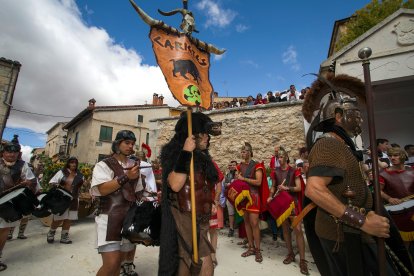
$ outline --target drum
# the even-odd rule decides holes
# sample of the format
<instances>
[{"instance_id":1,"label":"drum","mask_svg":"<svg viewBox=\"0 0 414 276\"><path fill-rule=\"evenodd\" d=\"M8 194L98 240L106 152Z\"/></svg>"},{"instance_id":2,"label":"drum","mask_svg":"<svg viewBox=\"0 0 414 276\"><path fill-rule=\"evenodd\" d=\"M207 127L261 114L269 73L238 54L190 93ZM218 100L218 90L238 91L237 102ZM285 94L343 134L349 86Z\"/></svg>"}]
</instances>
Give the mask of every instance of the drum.
<instances>
[{"instance_id":1,"label":"drum","mask_svg":"<svg viewBox=\"0 0 414 276\"><path fill-rule=\"evenodd\" d=\"M64 189L59 187L53 187L41 198L40 205L37 209L35 213L36 216L41 215L39 216L45 215L49 212L56 215L62 215L69 207L73 198L72 194Z\"/></svg>"},{"instance_id":2,"label":"drum","mask_svg":"<svg viewBox=\"0 0 414 276\"><path fill-rule=\"evenodd\" d=\"M251 206L253 202L250 193L250 189L249 185L245 182L240 180L234 180L228 187L227 194L226 196L229 201L235 208L235 209L241 217L242 216L244 215L244 210L250 206Z\"/></svg>"},{"instance_id":3,"label":"drum","mask_svg":"<svg viewBox=\"0 0 414 276\"><path fill-rule=\"evenodd\" d=\"M395 205L388 205L384 206L387 211L392 215L396 214L405 213L410 210L413 209L414 209L414 199L410 199L412 200L405 201L399 204Z\"/></svg>"},{"instance_id":4,"label":"drum","mask_svg":"<svg viewBox=\"0 0 414 276\"><path fill-rule=\"evenodd\" d=\"M405 232L412 232L414 228L414 199L406 201L396 205L390 205L384 206L391 216L400 231ZM402 232L401 234L404 240L404 236ZM405 240L410 240L410 238L408 237ZM406 236L411 236L409 234Z\"/></svg>"},{"instance_id":5,"label":"drum","mask_svg":"<svg viewBox=\"0 0 414 276\"><path fill-rule=\"evenodd\" d=\"M44 218L50 216L51 214L50 210L45 206L41 204L42 200L47 194L48 193L42 193L38 195L37 198L40 204L37 207L33 212L32 215L33 215L39 218Z\"/></svg>"},{"instance_id":6,"label":"drum","mask_svg":"<svg viewBox=\"0 0 414 276\"><path fill-rule=\"evenodd\" d=\"M33 193L29 188L19 186L13 189L12 189L1 195L0 200L0 217L4 219L7 222L13 222L19 220L24 216L30 215L35 209L39 202L36 197Z\"/></svg>"},{"instance_id":7,"label":"drum","mask_svg":"<svg viewBox=\"0 0 414 276\"><path fill-rule=\"evenodd\" d=\"M285 191L280 191L268 204L268 211L276 221L278 227L290 216L295 207L294 201L292 197L289 193Z\"/></svg>"},{"instance_id":8,"label":"drum","mask_svg":"<svg viewBox=\"0 0 414 276\"><path fill-rule=\"evenodd\" d=\"M125 238L136 244L142 244L146 246L159 246L160 233L161 225L161 209L157 201L142 201L133 205L129 210L125 218L121 235Z\"/></svg>"}]
</instances>

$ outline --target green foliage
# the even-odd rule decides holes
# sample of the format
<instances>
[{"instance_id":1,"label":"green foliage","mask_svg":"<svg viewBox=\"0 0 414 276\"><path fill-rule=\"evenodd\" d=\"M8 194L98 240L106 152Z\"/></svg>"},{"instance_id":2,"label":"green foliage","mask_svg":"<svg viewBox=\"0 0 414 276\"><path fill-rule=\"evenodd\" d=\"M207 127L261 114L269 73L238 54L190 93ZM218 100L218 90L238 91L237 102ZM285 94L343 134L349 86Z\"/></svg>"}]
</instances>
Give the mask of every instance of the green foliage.
<instances>
[{"instance_id":1,"label":"green foliage","mask_svg":"<svg viewBox=\"0 0 414 276\"><path fill-rule=\"evenodd\" d=\"M372 2L368 4L363 8L357 11L356 12L349 21L345 24L346 32L339 40L335 46L335 50L336 52L353 41L357 38L382 21L387 17L399 9L402 8L414 9L414 0L381 0L383 1L376 0L372 0Z\"/></svg>"}]
</instances>

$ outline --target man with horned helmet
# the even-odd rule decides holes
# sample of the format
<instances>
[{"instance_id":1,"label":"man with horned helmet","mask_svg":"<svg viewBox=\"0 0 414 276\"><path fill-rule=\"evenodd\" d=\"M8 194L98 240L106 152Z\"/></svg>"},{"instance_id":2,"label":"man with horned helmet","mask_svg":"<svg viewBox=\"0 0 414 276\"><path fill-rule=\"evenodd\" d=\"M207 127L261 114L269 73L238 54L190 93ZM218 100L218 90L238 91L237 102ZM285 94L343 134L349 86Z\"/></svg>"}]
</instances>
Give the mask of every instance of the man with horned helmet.
<instances>
[{"instance_id":1,"label":"man with horned helmet","mask_svg":"<svg viewBox=\"0 0 414 276\"><path fill-rule=\"evenodd\" d=\"M91 194L97 197L99 201L98 214L95 219L97 232L97 244L98 252L102 258L102 265L97 274L99 276L110 276L120 275L121 263L122 265L123 275L138 275L134 270L133 259L133 253L129 253L135 250L135 246L125 239L121 237L122 224L129 208L136 200L136 192L142 189L142 185L139 180L140 171L138 162L128 158L134 151L134 147L136 140L134 133L128 130L121 130L117 134L115 139L112 144L113 155L97 163L94 168L91 185ZM132 259L127 258L132 255Z\"/></svg>"},{"instance_id":2,"label":"man with horned helmet","mask_svg":"<svg viewBox=\"0 0 414 276\"><path fill-rule=\"evenodd\" d=\"M21 159L21 147L18 140L18 135L15 135L11 142L5 143L0 151L1 158L0 159L0 194L2 194L6 191L16 186L21 185L29 187L32 192L35 193L37 189L37 182L34 174L26 162ZM11 227L15 227L19 224L19 220L9 223L2 218L0 218L0 258L4 247ZM0 262L0 271L4 271L7 267L4 263Z\"/></svg>"},{"instance_id":3,"label":"man with horned helmet","mask_svg":"<svg viewBox=\"0 0 414 276\"><path fill-rule=\"evenodd\" d=\"M331 76L326 79L320 76L312 85L311 91L306 96L303 107L303 115L308 122L312 122L308 135L308 148L311 148L309 156L309 169L306 190L306 194L318 207L315 224L315 230L320 242L330 269L329 275L378 275L378 266L376 258L376 245L373 237L389 237L389 221L386 217L380 216L373 212L373 203L372 196L367 187L361 167L362 163L362 154L356 148L352 138L360 134L362 120L356 97L360 100L364 100L364 85L359 79L345 75ZM312 130L323 132L323 135L312 144ZM393 271L387 265L388 275L394 275ZM314 111L318 111L317 115L313 119Z\"/></svg>"},{"instance_id":4,"label":"man with horned helmet","mask_svg":"<svg viewBox=\"0 0 414 276\"><path fill-rule=\"evenodd\" d=\"M212 196L215 185L220 180L218 169L209 153L210 141L210 135L219 135L221 131L221 124L213 122L207 115L195 111L192 115L192 136L188 138L187 114L183 112L175 127L175 136L162 148L161 157L163 172L162 203L162 223L160 241L159 275L214 275L211 253L215 252L207 236L213 200ZM192 228L190 190L190 162L193 155L194 163L194 174L196 205L196 216L198 251L199 261L193 262Z\"/></svg>"}]
</instances>

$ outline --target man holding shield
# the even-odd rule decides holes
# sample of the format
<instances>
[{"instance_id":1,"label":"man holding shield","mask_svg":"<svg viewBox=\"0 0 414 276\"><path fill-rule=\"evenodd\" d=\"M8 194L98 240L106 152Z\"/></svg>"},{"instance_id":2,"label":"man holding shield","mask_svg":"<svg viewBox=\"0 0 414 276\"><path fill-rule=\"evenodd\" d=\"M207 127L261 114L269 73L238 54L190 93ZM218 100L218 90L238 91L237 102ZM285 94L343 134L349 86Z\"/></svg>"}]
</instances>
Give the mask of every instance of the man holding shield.
<instances>
[{"instance_id":1,"label":"man holding shield","mask_svg":"<svg viewBox=\"0 0 414 276\"><path fill-rule=\"evenodd\" d=\"M202 113L192 113L192 136L188 138L188 119L187 114L183 112L175 127L175 135L163 148L161 152L161 159L163 171L162 204L162 222L160 244L159 275L213 275L213 268L211 253L215 252L207 236L212 205L212 193L215 185L219 180L218 170L211 157L208 150L210 145L210 135L220 135L220 130L208 116ZM193 259L192 228L190 190L190 162L193 155L194 163L195 198L198 252L199 258L196 263Z\"/></svg>"},{"instance_id":2,"label":"man holding shield","mask_svg":"<svg viewBox=\"0 0 414 276\"><path fill-rule=\"evenodd\" d=\"M4 144L0 150L0 194L2 194L6 191L16 186L21 185L29 187L34 194L37 189L37 182L35 176L27 163L19 158L21 155L21 147L18 140L18 136L15 135L11 142ZM2 218L0 218L0 257L2 256L2 252L4 247L11 227L15 227L19 224L19 220L12 222L7 222ZM7 265L6 265L0 261L0 271L7 269Z\"/></svg>"}]
</instances>

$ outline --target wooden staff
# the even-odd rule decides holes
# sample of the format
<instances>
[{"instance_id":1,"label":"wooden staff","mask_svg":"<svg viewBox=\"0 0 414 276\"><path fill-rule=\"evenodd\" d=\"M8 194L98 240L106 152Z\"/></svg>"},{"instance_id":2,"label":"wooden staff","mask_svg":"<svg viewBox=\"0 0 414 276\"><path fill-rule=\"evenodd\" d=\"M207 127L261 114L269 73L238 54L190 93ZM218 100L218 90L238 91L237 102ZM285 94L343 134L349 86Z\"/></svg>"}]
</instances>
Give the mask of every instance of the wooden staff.
<instances>
[{"instance_id":1,"label":"wooden staff","mask_svg":"<svg viewBox=\"0 0 414 276\"><path fill-rule=\"evenodd\" d=\"M194 157L192 152L192 156L190 164L190 181L191 203L191 210L192 226L192 230L193 252L193 259L194 263L198 264L198 249L197 234L196 215L195 192L194 171ZM192 137L192 108L188 106L187 111L188 135L188 137Z\"/></svg>"},{"instance_id":2,"label":"wooden staff","mask_svg":"<svg viewBox=\"0 0 414 276\"><path fill-rule=\"evenodd\" d=\"M378 157L376 141L376 135L374 115L373 98L372 85L371 87L370 67L369 69L370 62L368 58L372 55L372 51L368 46L359 50L358 54L359 58L363 60L362 64L364 73L365 87L366 93L367 111L368 119L369 139L371 147L371 154L372 166L375 200L374 204L376 213L379 215L382 215L383 205L381 197L381 191L379 183L379 176ZM386 276L386 268L385 247L384 238L377 238L377 247L378 249L377 254L377 258L378 262L379 272L381 276Z\"/></svg>"}]
</instances>

